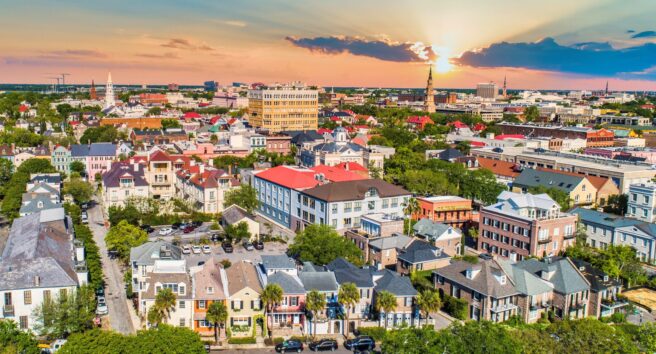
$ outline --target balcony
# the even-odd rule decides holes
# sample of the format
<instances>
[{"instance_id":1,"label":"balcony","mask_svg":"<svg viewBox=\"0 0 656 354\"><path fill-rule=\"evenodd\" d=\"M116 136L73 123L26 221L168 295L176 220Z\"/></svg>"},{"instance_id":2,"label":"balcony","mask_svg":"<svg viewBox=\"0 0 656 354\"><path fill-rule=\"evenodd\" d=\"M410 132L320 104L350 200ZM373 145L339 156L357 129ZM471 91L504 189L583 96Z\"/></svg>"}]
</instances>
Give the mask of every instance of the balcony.
<instances>
[{"instance_id":1,"label":"balcony","mask_svg":"<svg viewBox=\"0 0 656 354\"><path fill-rule=\"evenodd\" d=\"M490 310L491 311L495 313L504 312L513 310L517 309L517 306L515 304L509 303L511 304L506 304L498 305L494 307L491 307Z\"/></svg>"},{"instance_id":2,"label":"balcony","mask_svg":"<svg viewBox=\"0 0 656 354\"><path fill-rule=\"evenodd\" d=\"M3 317L14 317L15 312L14 311L14 305L4 305L3 308Z\"/></svg>"},{"instance_id":3,"label":"balcony","mask_svg":"<svg viewBox=\"0 0 656 354\"><path fill-rule=\"evenodd\" d=\"M538 244L546 244L552 242L552 237L550 236L545 238L539 239L538 240Z\"/></svg>"},{"instance_id":4,"label":"balcony","mask_svg":"<svg viewBox=\"0 0 656 354\"><path fill-rule=\"evenodd\" d=\"M564 237L565 240L574 239L576 236L577 235L573 233L571 234L565 234Z\"/></svg>"},{"instance_id":5,"label":"balcony","mask_svg":"<svg viewBox=\"0 0 656 354\"><path fill-rule=\"evenodd\" d=\"M580 310L584 308L585 304L584 302L579 302L575 304L571 304L570 307L569 311L572 312L574 312Z\"/></svg>"},{"instance_id":6,"label":"balcony","mask_svg":"<svg viewBox=\"0 0 656 354\"><path fill-rule=\"evenodd\" d=\"M602 309L615 309L623 307L629 304L630 303L626 300L620 299L602 299L601 305Z\"/></svg>"}]
</instances>

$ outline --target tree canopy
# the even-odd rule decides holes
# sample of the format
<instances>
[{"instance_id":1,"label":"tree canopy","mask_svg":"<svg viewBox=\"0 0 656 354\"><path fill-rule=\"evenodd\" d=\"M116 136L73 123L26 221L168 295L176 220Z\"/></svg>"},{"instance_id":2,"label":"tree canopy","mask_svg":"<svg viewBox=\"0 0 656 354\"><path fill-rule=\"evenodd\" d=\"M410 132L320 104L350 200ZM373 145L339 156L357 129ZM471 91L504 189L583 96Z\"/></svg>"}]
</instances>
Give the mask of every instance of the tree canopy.
<instances>
[{"instance_id":1,"label":"tree canopy","mask_svg":"<svg viewBox=\"0 0 656 354\"><path fill-rule=\"evenodd\" d=\"M114 142L120 139L125 140L127 139L127 135L123 132L119 132L116 127L112 126L101 126L97 127L90 127L86 129L80 139L80 143L84 144L102 142Z\"/></svg>"},{"instance_id":2,"label":"tree canopy","mask_svg":"<svg viewBox=\"0 0 656 354\"><path fill-rule=\"evenodd\" d=\"M145 231L136 226L129 224L127 221L123 220L116 225L112 225L109 231L105 237L105 241L107 245L108 250L117 251L119 258L124 262L129 261L130 249L142 245L148 241L148 237Z\"/></svg>"},{"instance_id":3,"label":"tree canopy","mask_svg":"<svg viewBox=\"0 0 656 354\"><path fill-rule=\"evenodd\" d=\"M242 184L240 187L230 190L225 193L224 205L227 207L233 205L237 205L241 207L251 213L259 206L259 202L257 198L257 192L255 188L246 184Z\"/></svg>"},{"instance_id":4,"label":"tree canopy","mask_svg":"<svg viewBox=\"0 0 656 354\"><path fill-rule=\"evenodd\" d=\"M13 320L5 319L0 319L0 354L38 354L39 350L37 347L37 342L34 336L29 332L23 331L19 329L17 324Z\"/></svg>"},{"instance_id":5,"label":"tree canopy","mask_svg":"<svg viewBox=\"0 0 656 354\"><path fill-rule=\"evenodd\" d=\"M17 217L22 203L22 196L25 191L26 186L30 179L30 174L35 173L47 173L56 172L55 168L51 165L49 160L37 158L32 158L23 162L9 180L4 187L4 198L1 205L2 213L11 219Z\"/></svg>"},{"instance_id":6,"label":"tree canopy","mask_svg":"<svg viewBox=\"0 0 656 354\"><path fill-rule=\"evenodd\" d=\"M296 235L294 242L289 248L289 252L303 261L309 261L319 265L325 265L337 258L342 257L357 265L363 265L363 257L359 248L354 244L345 238L341 236L331 227L327 225L313 224L307 227Z\"/></svg>"}]
</instances>

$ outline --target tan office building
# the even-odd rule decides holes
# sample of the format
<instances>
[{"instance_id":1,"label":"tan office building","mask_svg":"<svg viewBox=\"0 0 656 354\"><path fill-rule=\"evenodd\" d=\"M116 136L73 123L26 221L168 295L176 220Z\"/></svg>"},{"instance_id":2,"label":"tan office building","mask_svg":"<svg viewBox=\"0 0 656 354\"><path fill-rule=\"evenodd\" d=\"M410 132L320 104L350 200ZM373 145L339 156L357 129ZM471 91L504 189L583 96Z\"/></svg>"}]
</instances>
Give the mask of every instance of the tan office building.
<instances>
[{"instance_id":1,"label":"tan office building","mask_svg":"<svg viewBox=\"0 0 656 354\"><path fill-rule=\"evenodd\" d=\"M267 129L272 132L292 130L316 130L318 127L318 91L301 88L264 88L248 91L249 109L249 122L253 127Z\"/></svg>"}]
</instances>

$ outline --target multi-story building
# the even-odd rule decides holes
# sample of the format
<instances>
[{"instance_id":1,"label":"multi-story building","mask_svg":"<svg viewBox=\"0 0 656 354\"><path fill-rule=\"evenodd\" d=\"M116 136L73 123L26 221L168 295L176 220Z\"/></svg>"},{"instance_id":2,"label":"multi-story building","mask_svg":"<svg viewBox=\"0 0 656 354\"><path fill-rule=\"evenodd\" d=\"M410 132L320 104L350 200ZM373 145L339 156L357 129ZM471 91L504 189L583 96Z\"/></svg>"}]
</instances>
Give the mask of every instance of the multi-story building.
<instances>
[{"instance_id":1,"label":"multi-story building","mask_svg":"<svg viewBox=\"0 0 656 354\"><path fill-rule=\"evenodd\" d=\"M647 223L636 219L623 217L582 208L577 208L571 212L579 217L579 221L585 228L586 236L586 242L593 247L604 249L610 245L623 245L631 247L636 250L636 254L643 262L656 263L656 226L652 223Z\"/></svg>"},{"instance_id":2,"label":"multi-story building","mask_svg":"<svg viewBox=\"0 0 656 354\"><path fill-rule=\"evenodd\" d=\"M291 211L292 229L299 230L310 224L324 224L329 225L339 231L345 231L351 228L360 226L362 217L368 214L384 213L393 216L403 216L403 209L411 195L407 190L378 179L335 182L322 185L300 191L297 200L296 209Z\"/></svg>"},{"instance_id":3,"label":"multi-story building","mask_svg":"<svg viewBox=\"0 0 656 354\"><path fill-rule=\"evenodd\" d=\"M426 240L437 247L443 250L447 254L453 256L461 254L462 231L450 225L434 221L427 218L417 221L413 226L413 236Z\"/></svg>"},{"instance_id":4,"label":"multi-story building","mask_svg":"<svg viewBox=\"0 0 656 354\"><path fill-rule=\"evenodd\" d=\"M84 245L74 238L72 219L66 216L63 208L55 208L34 213L14 220L0 258L0 298L3 302L1 308L0 319L14 320L23 330L33 330L36 321L35 310L40 307L45 299L55 300L59 297L75 292L77 287L86 284L88 280L88 272L86 267Z\"/></svg>"},{"instance_id":5,"label":"multi-story building","mask_svg":"<svg viewBox=\"0 0 656 354\"><path fill-rule=\"evenodd\" d=\"M560 207L553 199L546 194L535 195L531 194L521 194L503 191L498 197L496 203L481 209L481 220L478 241L478 249L487 252L516 260L520 260L530 256L535 256L539 257L558 254L574 243L577 217L575 215L561 212Z\"/></svg>"},{"instance_id":6,"label":"multi-story building","mask_svg":"<svg viewBox=\"0 0 656 354\"><path fill-rule=\"evenodd\" d=\"M71 153L70 149L62 145L58 145L53 149L51 159L51 163L56 170L63 173L70 174Z\"/></svg>"},{"instance_id":7,"label":"multi-story building","mask_svg":"<svg viewBox=\"0 0 656 354\"><path fill-rule=\"evenodd\" d=\"M379 326L390 327L395 327L403 325L407 325L414 326L420 315L416 307L416 297L418 293L411 283L410 278L389 270L384 270L373 276L374 286L374 292L372 301L375 305L377 295L384 291L391 293L396 299L396 307L391 311L386 313L382 310L378 312Z\"/></svg>"},{"instance_id":8,"label":"multi-story building","mask_svg":"<svg viewBox=\"0 0 656 354\"><path fill-rule=\"evenodd\" d=\"M249 118L249 122L255 127L267 130L273 132L277 132L289 130L316 130L318 125L318 91L304 88L285 87L277 88L262 88L254 90L249 90L248 94L249 106L248 110Z\"/></svg>"},{"instance_id":9,"label":"multi-story building","mask_svg":"<svg viewBox=\"0 0 656 354\"><path fill-rule=\"evenodd\" d=\"M228 323L231 327L238 326L246 331L232 332L232 336L251 336L253 332L253 327L256 326L256 318L263 316L264 308L260 300L260 296L262 289L255 267L251 262L240 261L225 269L227 284Z\"/></svg>"},{"instance_id":10,"label":"multi-story building","mask_svg":"<svg viewBox=\"0 0 656 354\"><path fill-rule=\"evenodd\" d=\"M621 299L619 296L622 290L622 281L610 278L608 274L594 267L590 263L576 259L572 259L572 261L579 271L586 279L590 285L590 300L587 315L597 318L609 316L620 310L628 305L628 301Z\"/></svg>"},{"instance_id":11,"label":"multi-story building","mask_svg":"<svg viewBox=\"0 0 656 354\"><path fill-rule=\"evenodd\" d=\"M132 287L133 293L140 293L146 290L146 285L148 274L153 272L154 266L156 261L172 261L176 262L182 260L182 251L180 247L176 246L169 242L159 240L157 241L151 241L139 246L131 248L130 253L130 263L132 279Z\"/></svg>"},{"instance_id":12,"label":"multi-story building","mask_svg":"<svg viewBox=\"0 0 656 354\"><path fill-rule=\"evenodd\" d=\"M347 130L341 127L337 127L333 131L329 142L325 137L323 143L315 144L307 143L303 145L298 154L299 163L305 166L312 167L320 165L334 166L343 163L357 163L368 168L376 168L382 171L385 157L384 154L374 149L370 149L349 141L349 136Z\"/></svg>"},{"instance_id":13,"label":"multi-story building","mask_svg":"<svg viewBox=\"0 0 656 354\"><path fill-rule=\"evenodd\" d=\"M498 95L499 91L498 85L495 83L492 82L488 83L481 83L477 84L476 92L476 96L479 97L487 99L496 99Z\"/></svg>"},{"instance_id":14,"label":"multi-story building","mask_svg":"<svg viewBox=\"0 0 656 354\"><path fill-rule=\"evenodd\" d=\"M215 302L220 302L226 304L227 298L227 277L224 269L215 258L210 257L208 261L204 264L196 272L192 271L193 297L193 330L203 336L210 336L214 334L214 324L206 320L206 315L210 305ZM220 338L226 334L223 330L219 332ZM233 332L236 336L242 331ZM247 333L251 335L252 331Z\"/></svg>"},{"instance_id":15,"label":"multi-story building","mask_svg":"<svg viewBox=\"0 0 656 354\"><path fill-rule=\"evenodd\" d=\"M298 276L306 292L307 293L314 290L326 297L326 304L323 310L317 311L316 315L308 325L306 329L306 334L330 334L334 335L346 333L342 327L343 323L344 310L337 297L339 288L334 272L323 269L315 270L313 264L303 267L303 271L299 272Z\"/></svg>"},{"instance_id":16,"label":"multi-story building","mask_svg":"<svg viewBox=\"0 0 656 354\"><path fill-rule=\"evenodd\" d=\"M172 199L175 195L175 189L176 177L175 172L177 169L174 163L174 159L168 154L158 149L149 155L145 161L146 166L145 171L145 177L150 187L150 196L155 199Z\"/></svg>"},{"instance_id":17,"label":"multi-story building","mask_svg":"<svg viewBox=\"0 0 656 354\"><path fill-rule=\"evenodd\" d=\"M111 169L102 176L103 200L103 205L108 210L111 206L124 207L130 198L147 198L149 195L149 185L144 176L144 167L140 164L129 164L125 162L116 162L112 164Z\"/></svg>"},{"instance_id":18,"label":"multi-story building","mask_svg":"<svg viewBox=\"0 0 656 354\"><path fill-rule=\"evenodd\" d=\"M94 143L90 144L71 145L70 159L68 165L68 170L70 173L70 164L74 161L79 161L85 164L88 177L91 182L95 181L96 175L101 175L110 169L112 162L116 160L117 154L116 144L110 143Z\"/></svg>"},{"instance_id":19,"label":"multi-story building","mask_svg":"<svg viewBox=\"0 0 656 354\"><path fill-rule=\"evenodd\" d=\"M547 188L553 188L565 192L569 197L574 205L590 205L596 202L597 191L595 187L584 175L574 174L564 174L554 170L525 168L512 184L512 192L527 193L532 188L536 188L540 187Z\"/></svg>"},{"instance_id":20,"label":"multi-story building","mask_svg":"<svg viewBox=\"0 0 656 354\"><path fill-rule=\"evenodd\" d=\"M200 165L192 166L188 169L181 169L176 172L176 196L190 204L196 210L203 213L209 213L214 214L224 210L224 196L227 191L239 185L239 181L234 178L223 170L204 166Z\"/></svg>"},{"instance_id":21,"label":"multi-story building","mask_svg":"<svg viewBox=\"0 0 656 354\"><path fill-rule=\"evenodd\" d=\"M638 184L632 184L629 186L628 205L626 216L638 219L646 222L653 223L656 219L656 184L652 183L640 183Z\"/></svg>"},{"instance_id":22,"label":"multi-story building","mask_svg":"<svg viewBox=\"0 0 656 354\"><path fill-rule=\"evenodd\" d=\"M357 267L343 258L339 258L326 265L326 269L332 271L338 284L341 286L346 283L353 283L358 289L360 297L360 301L354 306L349 315L349 321L347 329L351 331L359 325L360 321L367 320L373 311L372 305L374 284L370 269L362 268Z\"/></svg>"},{"instance_id":23,"label":"multi-story building","mask_svg":"<svg viewBox=\"0 0 656 354\"><path fill-rule=\"evenodd\" d=\"M454 227L461 228L468 227L472 220L472 201L467 199L456 196L434 196L430 197L420 197L416 198L419 205L419 210L411 216L416 220L427 218L434 221L443 223Z\"/></svg>"},{"instance_id":24,"label":"multi-story building","mask_svg":"<svg viewBox=\"0 0 656 354\"><path fill-rule=\"evenodd\" d=\"M176 296L176 303L169 315L167 319L167 323L174 326L193 328L193 315L194 311L192 279L187 269L185 260L155 260L151 272L146 272L144 286L138 293L138 314L144 318L147 318L148 311L155 303L156 298L159 292L164 289L170 289Z\"/></svg>"}]
</instances>

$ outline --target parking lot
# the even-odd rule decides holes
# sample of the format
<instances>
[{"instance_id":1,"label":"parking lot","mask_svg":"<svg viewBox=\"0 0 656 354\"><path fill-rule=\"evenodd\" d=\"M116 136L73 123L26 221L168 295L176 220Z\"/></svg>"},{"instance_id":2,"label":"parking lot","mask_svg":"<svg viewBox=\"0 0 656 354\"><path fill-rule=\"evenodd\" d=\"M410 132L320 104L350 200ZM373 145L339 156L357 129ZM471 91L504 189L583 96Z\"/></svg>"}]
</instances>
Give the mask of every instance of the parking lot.
<instances>
[{"instance_id":1,"label":"parking lot","mask_svg":"<svg viewBox=\"0 0 656 354\"><path fill-rule=\"evenodd\" d=\"M284 253L287 249L287 245L275 242L269 242L264 244L264 250L257 250L247 251L240 243L233 246L233 253L225 253L220 244L210 244L211 252L210 254L201 253L197 254L192 253L183 255L189 266L196 266L200 262L206 262L211 257L213 257L219 261L226 259L233 263L245 260L257 263L261 261L261 255L271 255Z\"/></svg>"}]
</instances>

